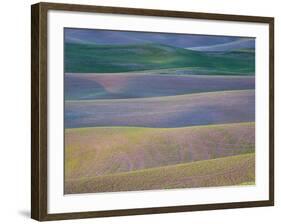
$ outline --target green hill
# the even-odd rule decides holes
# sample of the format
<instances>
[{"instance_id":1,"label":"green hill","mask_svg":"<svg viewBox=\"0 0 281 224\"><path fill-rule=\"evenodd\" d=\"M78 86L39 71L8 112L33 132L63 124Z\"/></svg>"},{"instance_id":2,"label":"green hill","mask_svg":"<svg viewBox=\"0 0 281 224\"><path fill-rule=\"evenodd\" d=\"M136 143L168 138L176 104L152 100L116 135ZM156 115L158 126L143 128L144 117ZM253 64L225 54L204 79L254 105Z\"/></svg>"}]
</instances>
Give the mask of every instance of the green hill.
<instances>
[{"instance_id":1,"label":"green hill","mask_svg":"<svg viewBox=\"0 0 281 224\"><path fill-rule=\"evenodd\" d=\"M226 53L222 54L211 54L169 46L158 44L119 45L102 45L88 44L66 43L64 51L65 55L65 72L82 73L89 73L93 72L97 73L139 71L157 69L177 68L188 67L199 69L200 68L212 71L213 70L220 72L247 73L253 73L255 65L254 58L254 54L250 52L243 52L246 56L241 57L241 54Z\"/></svg>"}]
</instances>

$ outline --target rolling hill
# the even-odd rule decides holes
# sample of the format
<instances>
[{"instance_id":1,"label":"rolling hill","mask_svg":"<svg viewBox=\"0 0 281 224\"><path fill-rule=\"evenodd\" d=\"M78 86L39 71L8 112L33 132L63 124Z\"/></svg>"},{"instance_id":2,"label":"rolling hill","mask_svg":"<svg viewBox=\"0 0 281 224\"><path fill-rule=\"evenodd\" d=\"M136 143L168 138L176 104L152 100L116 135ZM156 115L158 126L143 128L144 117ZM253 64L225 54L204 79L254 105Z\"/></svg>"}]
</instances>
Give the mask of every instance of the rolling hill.
<instances>
[{"instance_id":1,"label":"rolling hill","mask_svg":"<svg viewBox=\"0 0 281 224\"><path fill-rule=\"evenodd\" d=\"M65 67L65 72L80 73L90 73L94 72L98 73L115 72L141 71L146 70L171 68L192 67L198 67L211 70L214 69L224 72L241 73L253 73L255 68L255 61L254 54L250 52L248 53L249 57L242 58L234 55L227 56L227 52L223 55L209 55L205 52L201 52L159 44L150 44L114 45L99 45L91 44L69 43L65 43L64 49Z\"/></svg>"},{"instance_id":2,"label":"rolling hill","mask_svg":"<svg viewBox=\"0 0 281 224\"><path fill-rule=\"evenodd\" d=\"M199 125L255 121L255 90L239 90L237 91L230 91L212 92L191 94L171 96L142 98L126 99L100 100L87 100L65 101L65 128L102 126L127 126L150 127L163 127L161 128L192 126Z\"/></svg>"},{"instance_id":3,"label":"rolling hill","mask_svg":"<svg viewBox=\"0 0 281 224\"><path fill-rule=\"evenodd\" d=\"M255 123L238 123L234 124L212 125L191 127L175 128L150 128L128 127L102 127L65 129L65 177L67 180L72 179L93 177L156 167L172 165L202 160L206 160L254 152L255 144Z\"/></svg>"},{"instance_id":4,"label":"rolling hill","mask_svg":"<svg viewBox=\"0 0 281 224\"><path fill-rule=\"evenodd\" d=\"M160 189L187 188L202 187L208 187L236 185L251 185L255 183L255 156L254 152L249 154L246 154L221 158L202 161L181 164L154 168L121 173L96 177L91 177L65 181L65 193L69 194L73 193L104 192L129 191Z\"/></svg>"},{"instance_id":5,"label":"rolling hill","mask_svg":"<svg viewBox=\"0 0 281 224\"><path fill-rule=\"evenodd\" d=\"M199 51L203 51L205 52L207 51L220 52L231 51L242 48L254 48L255 46L255 39L253 38L242 38L244 39L240 39L233 41L225 43L218 44L207 46L193 47L188 49Z\"/></svg>"},{"instance_id":6,"label":"rolling hill","mask_svg":"<svg viewBox=\"0 0 281 224\"><path fill-rule=\"evenodd\" d=\"M169 96L186 94L204 92L208 92L228 90L234 90L255 89L255 76L227 76L223 75L219 76L203 75L193 75L177 74L176 71L166 70L156 71L139 72L115 73L107 73L103 74L95 73L69 73L65 74L65 100L116 99L135 98L150 97ZM177 72L184 72L187 70L178 70Z\"/></svg>"}]
</instances>

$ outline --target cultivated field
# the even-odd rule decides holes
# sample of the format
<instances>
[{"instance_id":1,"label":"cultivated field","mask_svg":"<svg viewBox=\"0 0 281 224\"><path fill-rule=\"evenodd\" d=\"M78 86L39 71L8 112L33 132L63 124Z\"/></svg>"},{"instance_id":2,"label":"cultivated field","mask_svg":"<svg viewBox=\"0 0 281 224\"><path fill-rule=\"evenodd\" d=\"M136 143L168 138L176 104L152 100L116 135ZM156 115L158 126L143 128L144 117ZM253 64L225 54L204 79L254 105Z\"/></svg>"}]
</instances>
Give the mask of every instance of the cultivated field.
<instances>
[{"instance_id":1,"label":"cultivated field","mask_svg":"<svg viewBox=\"0 0 281 224\"><path fill-rule=\"evenodd\" d=\"M174 96L128 99L103 100L65 101L65 128L83 127L104 126L126 126L149 127L179 127L199 125L227 123L234 123L251 121L255 120L255 90L241 90L237 91L227 91L180 95Z\"/></svg>"},{"instance_id":2,"label":"cultivated field","mask_svg":"<svg viewBox=\"0 0 281 224\"><path fill-rule=\"evenodd\" d=\"M231 185L250 185L254 184L255 178L255 156L254 152L249 154L246 154L221 158L188 163L154 168L147 169L101 176L75 179L70 180L66 179L65 184L65 193L69 194L74 193L103 192L130 191L161 189L186 188L203 187L228 186Z\"/></svg>"},{"instance_id":3,"label":"cultivated field","mask_svg":"<svg viewBox=\"0 0 281 224\"><path fill-rule=\"evenodd\" d=\"M240 123L236 124L212 125L205 126L178 128L145 128L123 127L85 128L66 129L65 138L65 176L66 180L70 180L88 178L105 175L163 166L199 161L254 152L255 144L254 127L254 123Z\"/></svg>"},{"instance_id":4,"label":"cultivated field","mask_svg":"<svg viewBox=\"0 0 281 224\"><path fill-rule=\"evenodd\" d=\"M111 99L118 99L150 97L170 96L194 93L198 93L231 90L238 90L255 89L255 80L254 76L240 76L222 75L218 76L210 75L190 75L193 73L189 70L168 70L155 70L143 72L111 73L102 74L96 73L69 73L65 74L65 100L72 100Z\"/></svg>"}]
</instances>

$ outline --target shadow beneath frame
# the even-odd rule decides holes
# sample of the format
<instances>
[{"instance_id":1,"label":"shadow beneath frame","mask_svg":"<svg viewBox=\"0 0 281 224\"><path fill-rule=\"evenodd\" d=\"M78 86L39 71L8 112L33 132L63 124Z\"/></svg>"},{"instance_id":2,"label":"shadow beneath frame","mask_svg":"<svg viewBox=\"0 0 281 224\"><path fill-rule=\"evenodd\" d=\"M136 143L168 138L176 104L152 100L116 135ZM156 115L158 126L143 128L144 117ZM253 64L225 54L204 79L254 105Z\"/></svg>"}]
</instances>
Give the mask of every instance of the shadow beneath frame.
<instances>
[{"instance_id":1,"label":"shadow beneath frame","mask_svg":"<svg viewBox=\"0 0 281 224\"><path fill-rule=\"evenodd\" d=\"M22 217L29 218L31 217L31 214L29 210L21 210L17 212L19 213L18 214L22 216Z\"/></svg>"}]
</instances>

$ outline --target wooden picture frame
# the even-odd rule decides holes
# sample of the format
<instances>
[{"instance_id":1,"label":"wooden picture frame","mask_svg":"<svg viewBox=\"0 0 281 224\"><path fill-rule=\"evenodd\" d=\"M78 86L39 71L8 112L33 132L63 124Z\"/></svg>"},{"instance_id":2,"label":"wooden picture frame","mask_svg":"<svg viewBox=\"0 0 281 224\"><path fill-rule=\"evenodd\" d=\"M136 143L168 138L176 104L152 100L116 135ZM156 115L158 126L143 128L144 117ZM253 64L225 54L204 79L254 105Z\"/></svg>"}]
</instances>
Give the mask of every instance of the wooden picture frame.
<instances>
[{"instance_id":1,"label":"wooden picture frame","mask_svg":"<svg viewBox=\"0 0 281 224\"><path fill-rule=\"evenodd\" d=\"M31 51L32 64L31 65L31 75L32 79L31 84L31 115L32 125L31 168L31 218L41 221L67 219L93 218L100 217L136 215L178 212L197 211L223 209L269 206L274 206L274 18L270 17L231 15L203 13L176 11L168 11L144 9L111 7L82 5L47 3L39 3L31 6L31 26L32 30L31 35L32 42ZM47 117L48 109L48 72L48 57L47 53L48 45L48 20L47 15L50 10L59 11L81 12L111 14L160 17L171 18L182 18L206 20L256 23L269 25L269 109L269 167L268 200L244 201L240 202L220 203L175 206L155 207L137 208L95 211L72 212L60 213L48 213L48 163L48 121Z\"/></svg>"}]
</instances>

